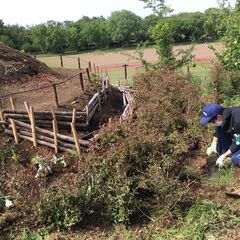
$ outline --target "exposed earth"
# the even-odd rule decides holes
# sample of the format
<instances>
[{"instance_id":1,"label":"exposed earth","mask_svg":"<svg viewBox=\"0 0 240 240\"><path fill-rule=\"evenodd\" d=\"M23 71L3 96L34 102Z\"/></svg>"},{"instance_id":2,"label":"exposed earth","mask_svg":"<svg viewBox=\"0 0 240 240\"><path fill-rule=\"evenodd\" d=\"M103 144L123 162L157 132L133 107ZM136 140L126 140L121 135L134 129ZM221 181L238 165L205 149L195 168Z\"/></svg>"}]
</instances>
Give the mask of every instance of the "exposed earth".
<instances>
[{"instance_id":1,"label":"exposed earth","mask_svg":"<svg viewBox=\"0 0 240 240\"><path fill-rule=\"evenodd\" d=\"M36 203L42 196L47 187L58 182L70 184L74 184L74 176L84 162L78 163L66 154L65 159L69 168L64 168L53 167L54 174L50 177L46 179L38 179L34 178L36 171L35 167L31 163L31 157L36 154L49 158L54 154L54 150L46 147L40 147L34 148L29 141L23 141L12 150L12 155L2 161L0 165L0 190L3 194L15 196L15 201L21 203L28 211L28 217L21 210L21 204L9 210L5 223L1 221L1 225L4 229L3 236L18 230L18 227L24 225L33 228L37 226L38 222L32 216L32 209L30 203ZM79 70L74 69L51 69L34 59L21 54L0 44L0 96L11 93L33 89L60 82L78 74ZM237 206L240 202L225 195L225 192L229 190L226 185L222 186L215 186L207 183L210 177L212 166L208 164L207 159L205 155L200 155L193 153L188 158L188 165L198 174L194 178L190 190L200 197L207 198L217 204ZM88 84L84 93L81 93L78 76L74 76L72 81L68 81L58 88L61 105L73 106L72 102L76 100L78 109L82 109L86 103L96 91L96 86L93 84ZM24 109L23 101L27 101L37 109L47 109L54 104L52 88L40 90L13 96L18 109ZM107 123L109 118L120 116L122 109L121 95L113 88L113 92L110 96L111 101L104 106L102 114L93 119L94 125L92 131L96 130L96 126ZM98 239L102 237L107 237L107 230L98 226L92 226L87 229L81 230L83 238L88 240L90 235L93 239ZM10 146L12 140L5 136L0 131L0 147ZM6 75L4 71L4 64L11 64L16 70L19 66L19 71L14 71ZM238 188L239 175L240 169L235 169L234 174L236 182L229 184L229 186ZM16 58L6 57L1 54L7 49L8 54L12 53L17 56ZM8 100L3 100L4 107L10 107ZM20 61L27 62L26 68L22 68ZM114 64L113 57L110 62L101 60L106 64ZM141 231L141 226L134 227L135 232ZM16 151L18 154L15 160L13 155ZM204 57L204 53L200 50L199 54ZM217 177L219 172L215 172ZM10 224L14 222L14 227ZM236 239L240 236L235 235ZM61 239L57 237L53 239Z\"/></svg>"}]
</instances>

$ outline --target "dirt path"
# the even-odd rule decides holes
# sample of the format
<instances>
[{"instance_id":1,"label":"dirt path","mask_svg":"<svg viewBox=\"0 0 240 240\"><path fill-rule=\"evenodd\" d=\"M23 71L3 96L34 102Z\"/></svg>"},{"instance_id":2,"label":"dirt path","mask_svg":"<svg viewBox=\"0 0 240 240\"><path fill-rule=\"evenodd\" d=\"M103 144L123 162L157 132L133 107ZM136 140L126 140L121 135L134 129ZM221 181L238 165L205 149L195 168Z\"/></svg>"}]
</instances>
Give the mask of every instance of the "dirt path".
<instances>
[{"instance_id":1,"label":"dirt path","mask_svg":"<svg viewBox=\"0 0 240 240\"><path fill-rule=\"evenodd\" d=\"M77 57L80 57L83 67L87 67L89 61L99 66L103 69L105 68L110 69L117 69L122 68L122 64L128 64L132 67L137 67L140 65L140 61L135 58L139 56L135 52L135 50L124 50L116 52L99 52L99 51L75 55L69 55L63 56L63 61L66 68L70 67L73 68L78 68L77 61ZM196 61L209 61L216 58L214 53L210 48L209 50L208 44L203 43L201 44L196 44L193 53ZM154 48L145 48L144 58L149 62L155 62L158 60L156 52ZM53 57L40 57L39 60L46 63L48 66L53 67L59 66L60 63L58 55ZM191 45L178 45L174 46L173 50L175 53L177 49L182 49L187 50ZM223 45L220 43L214 43L212 45L219 51L223 50Z\"/></svg>"},{"instance_id":2,"label":"dirt path","mask_svg":"<svg viewBox=\"0 0 240 240\"><path fill-rule=\"evenodd\" d=\"M57 90L59 102L60 105L66 105L74 101L76 97L82 95L82 101L79 102L79 106L77 106L77 109L81 109L85 106L87 101L91 95L89 91L90 86L87 87L87 79L84 83L88 90L85 91L85 94L82 94L79 81L79 75L78 77L79 70L73 69L74 70L66 69L58 69L59 77L43 74L38 75L31 78L26 81L16 81L12 83L8 83L1 86L2 94L8 94L36 89L51 85L54 83L58 84L60 82L64 81L73 76L75 76L61 85L57 85ZM25 110L24 101L26 101L33 106L37 110L45 110L50 108L50 106L55 107L55 101L53 87L48 87L43 89L15 95L13 97L15 103L15 107L19 110ZM10 108L10 102L8 98L2 100L3 108Z\"/></svg>"}]
</instances>

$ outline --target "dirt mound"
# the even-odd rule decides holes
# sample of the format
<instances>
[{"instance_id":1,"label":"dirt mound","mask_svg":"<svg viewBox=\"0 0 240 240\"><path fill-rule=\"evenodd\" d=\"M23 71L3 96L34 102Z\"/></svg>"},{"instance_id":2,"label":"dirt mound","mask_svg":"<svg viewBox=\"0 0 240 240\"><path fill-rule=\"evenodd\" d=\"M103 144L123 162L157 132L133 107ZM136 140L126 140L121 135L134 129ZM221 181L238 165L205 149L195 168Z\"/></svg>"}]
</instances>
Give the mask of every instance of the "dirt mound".
<instances>
[{"instance_id":1,"label":"dirt mound","mask_svg":"<svg viewBox=\"0 0 240 240\"><path fill-rule=\"evenodd\" d=\"M46 65L35 59L27 55L9 47L6 45L0 42L0 83L4 81L5 82L11 80L19 80L24 77L32 76L36 75L40 73L52 74L54 72Z\"/></svg>"}]
</instances>

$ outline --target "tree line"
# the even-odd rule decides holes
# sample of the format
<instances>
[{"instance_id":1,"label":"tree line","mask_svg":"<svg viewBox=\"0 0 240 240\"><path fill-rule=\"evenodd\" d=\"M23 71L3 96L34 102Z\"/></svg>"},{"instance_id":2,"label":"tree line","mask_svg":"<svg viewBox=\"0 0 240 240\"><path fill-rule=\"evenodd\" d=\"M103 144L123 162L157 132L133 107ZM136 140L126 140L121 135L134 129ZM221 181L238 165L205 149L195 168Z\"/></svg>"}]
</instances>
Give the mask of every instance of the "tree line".
<instances>
[{"instance_id":1,"label":"tree line","mask_svg":"<svg viewBox=\"0 0 240 240\"><path fill-rule=\"evenodd\" d=\"M25 27L17 25L6 25L0 19L0 41L3 42L16 49L31 53L37 52L42 53L52 52L53 53L63 53L70 50L77 51L88 49L93 49L119 47L126 47L143 42L148 42L150 45L155 43L151 29L155 26L167 23L171 26L173 37L175 43L190 42L214 41L220 38L221 34L216 27L222 9L218 8L210 8L204 12L182 13L164 17L154 14L148 16L144 18L139 17L135 13L125 10L112 12L111 16L107 18L101 17L95 17L91 18L84 16L77 21L66 21L62 22L50 21L46 23L36 25L29 27Z\"/></svg>"}]
</instances>

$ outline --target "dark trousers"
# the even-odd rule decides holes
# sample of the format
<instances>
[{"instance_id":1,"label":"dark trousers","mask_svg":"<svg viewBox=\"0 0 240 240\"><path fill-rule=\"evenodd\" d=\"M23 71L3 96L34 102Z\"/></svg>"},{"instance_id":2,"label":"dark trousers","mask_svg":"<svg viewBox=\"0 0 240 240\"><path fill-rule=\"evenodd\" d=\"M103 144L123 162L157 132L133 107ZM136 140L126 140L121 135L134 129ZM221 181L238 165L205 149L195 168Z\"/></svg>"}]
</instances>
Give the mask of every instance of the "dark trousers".
<instances>
[{"instance_id":1,"label":"dark trousers","mask_svg":"<svg viewBox=\"0 0 240 240\"><path fill-rule=\"evenodd\" d=\"M217 150L220 155L226 153L224 152L228 151L230 146L231 146L233 139L232 135L223 131L221 127L216 127L216 135L218 138L218 143ZM231 159L232 163L237 166L240 166L240 150L238 150L238 151L233 154L232 153Z\"/></svg>"}]
</instances>

